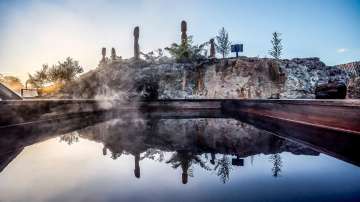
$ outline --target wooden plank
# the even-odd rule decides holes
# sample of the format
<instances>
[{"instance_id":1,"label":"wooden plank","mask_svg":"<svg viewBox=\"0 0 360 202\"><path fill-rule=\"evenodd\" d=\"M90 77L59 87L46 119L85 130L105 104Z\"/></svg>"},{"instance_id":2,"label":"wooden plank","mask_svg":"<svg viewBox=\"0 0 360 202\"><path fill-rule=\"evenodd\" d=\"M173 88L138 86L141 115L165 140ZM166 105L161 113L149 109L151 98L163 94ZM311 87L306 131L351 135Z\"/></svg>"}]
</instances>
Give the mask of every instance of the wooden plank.
<instances>
[{"instance_id":1,"label":"wooden plank","mask_svg":"<svg viewBox=\"0 0 360 202\"><path fill-rule=\"evenodd\" d=\"M225 100L222 104L223 110L226 114L230 114L235 116L239 115L250 114L265 117L271 117L299 123L299 124L310 125L314 125L318 127L327 128L340 131L348 131L360 134L360 104L359 100Z\"/></svg>"},{"instance_id":2,"label":"wooden plank","mask_svg":"<svg viewBox=\"0 0 360 202\"><path fill-rule=\"evenodd\" d=\"M0 83L0 100L22 100L21 96L20 96L4 85L5 84Z\"/></svg>"},{"instance_id":3,"label":"wooden plank","mask_svg":"<svg viewBox=\"0 0 360 202\"><path fill-rule=\"evenodd\" d=\"M356 165L360 167L360 156L358 155L360 152L360 137L359 133L346 131L335 130L329 127L318 127L317 125L300 123L298 122L265 115L261 115L253 113L244 113L240 112L240 113L233 114L233 117L242 122L250 124L256 127L273 133L274 135L279 136L288 140L308 146L316 151L323 153Z\"/></svg>"},{"instance_id":4,"label":"wooden plank","mask_svg":"<svg viewBox=\"0 0 360 202\"><path fill-rule=\"evenodd\" d=\"M301 124L314 125L341 131L351 131L360 133L360 100L232 100L210 99L184 100L161 100L149 102L143 102L125 103L119 100L95 100L79 99L77 100L32 100L10 101L0 101L0 110L2 114L0 117L0 126L36 120L45 118L47 119L52 116L84 112L93 112L111 110L121 111L125 114L136 113L140 113L149 118L153 117L162 118L223 118L242 113L258 115L259 116L268 116L295 122Z\"/></svg>"},{"instance_id":5,"label":"wooden plank","mask_svg":"<svg viewBox=\"0 0 360 202\"><path fill-rule=\"evenodd\" d=\"M2 112L2 116L0 116L0 127L28 122L53 118L59 116L63 116L67 114L73 114L87 112L116 111L124 118L138 117L151 118L165 118L169 119L174 118L218 118L222 117L221 106L221 101L205 100L190 101L184 100L165 100L150 102L145 102L125 103L119 100L95 100L79 99L77 100L37 100L7 101L0 101L0 111Z\"/></svg>"}]
</instances>

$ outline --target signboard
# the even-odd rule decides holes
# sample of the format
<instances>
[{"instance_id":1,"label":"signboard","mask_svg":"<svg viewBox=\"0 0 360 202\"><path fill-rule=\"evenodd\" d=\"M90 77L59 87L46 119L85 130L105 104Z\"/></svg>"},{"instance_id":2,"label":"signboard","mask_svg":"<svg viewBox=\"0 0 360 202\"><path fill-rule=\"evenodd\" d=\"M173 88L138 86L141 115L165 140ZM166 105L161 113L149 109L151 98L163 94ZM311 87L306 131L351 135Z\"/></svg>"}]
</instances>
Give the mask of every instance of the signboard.
<instances>
[{"instance_id":1,"label":"signboard","mask_svg":"<svg viewBox=\"0 0 360 202\"><path fill-rule=\"evenodd\" d=\"M231 45L231 52L243 52L243 44L233 44L235 45Z\"/></svg>"},{"instance_id":2,"label":"signboard","mask_svg":"<svg viewBox=\"0 0 360 202\"><path fill-rule=\"evenodd\" d=\"M243 44L233 44L235 45L231 45L231 52L235 52L236 53L236 57L238 57L238 53L241 52L243 52Z\"/></svg>"}]
</instances>

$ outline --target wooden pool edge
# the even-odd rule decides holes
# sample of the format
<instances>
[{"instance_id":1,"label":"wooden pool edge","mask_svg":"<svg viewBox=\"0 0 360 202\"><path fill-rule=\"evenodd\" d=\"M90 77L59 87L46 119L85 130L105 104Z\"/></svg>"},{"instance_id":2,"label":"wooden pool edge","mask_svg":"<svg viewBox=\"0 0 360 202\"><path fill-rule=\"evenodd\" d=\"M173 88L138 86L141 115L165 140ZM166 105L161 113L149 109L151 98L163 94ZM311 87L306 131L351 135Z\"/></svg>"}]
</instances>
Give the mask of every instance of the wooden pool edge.
<instances>
[{"instance_id":1,"label":"wooden pool edge","mask_svg":"<svg viewBox=\"0 0 360 202\"><path fill-rule=\"evenodd\" d=\"M0 126L3 126L37 120L44 118L50 118L53 116L77 113L116 110L122 115L131 117L134 113L146 118L238 118L242 115L247 114L260 117L267 116L280 119L284 119L301 124L316 126L320 128L328 128L342 132L345 131L356 134L360 134L360 100L285 100L269 99L265 100L259 99L183 99L161 100L142 102L125 103L120 100L104 100L82 99L72 100L45 99L41 100L12 100L0 101Z\"/></svg>"}]
</instances>

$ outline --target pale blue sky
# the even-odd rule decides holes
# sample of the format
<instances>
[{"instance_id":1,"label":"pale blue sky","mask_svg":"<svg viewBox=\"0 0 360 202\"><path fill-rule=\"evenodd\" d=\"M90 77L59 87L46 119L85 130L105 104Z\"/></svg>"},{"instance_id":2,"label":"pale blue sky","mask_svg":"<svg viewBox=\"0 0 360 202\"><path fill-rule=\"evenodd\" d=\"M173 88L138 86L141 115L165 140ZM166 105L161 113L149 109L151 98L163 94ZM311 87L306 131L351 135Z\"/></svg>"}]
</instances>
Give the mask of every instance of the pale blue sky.
<instances>
[{"instance_id":1,"label":"pale blue sky","mask_svg":"<svg viewBox=\"0 0 360 202\"><path fill-rule=\"evenodd\" d=\"M188 21L188 33L194 36L195 42L200 43L208 40L217 34L218 30L223 26L228 30L232 41L244 43L245 51L243 55L266 57L270 47L271 33L277 31L282 33L284 49L284 58L305 57L320 57L326 64L331 65L360 60L360 0L303 0L299 1L285 0L185 0L180 1L170 0L131 0L126 1L104 0L68 0L42 1L38 0L16 1L11 0L5 1L0 1L0 73L18 76L25 80L27 72L31 73L40 68L43 63L53 64L70 56L80 61L86 71L95 68L101 56L100 50L103 46L108 48L115 47L119 55L129 58L132 54L132 30L134 26L139 25L141 30L140 43L141 49L145 52L159 48L163 48L174 42L179 41L180 33L180 21L184 19Z\"/></svg>"}]
</instances>

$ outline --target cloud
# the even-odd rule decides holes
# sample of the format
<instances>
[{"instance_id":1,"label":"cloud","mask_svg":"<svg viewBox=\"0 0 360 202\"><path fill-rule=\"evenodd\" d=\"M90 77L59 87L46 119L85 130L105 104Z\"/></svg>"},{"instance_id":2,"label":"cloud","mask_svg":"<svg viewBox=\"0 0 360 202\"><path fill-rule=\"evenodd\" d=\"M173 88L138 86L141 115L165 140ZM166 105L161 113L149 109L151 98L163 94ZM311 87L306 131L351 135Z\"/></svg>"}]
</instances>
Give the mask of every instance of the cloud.
<instances>
[{"instance_id":1,"label":"cloud","mask_svg":"<svg viewBox=\"0 0 360 202\"><path fill-rule=\"evenodd\" d=\"M348 49L346 48L341 48L337 49L338 54L339 53L343 53L348 51Z\"/></svg>"}]
</instances>

